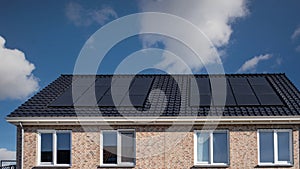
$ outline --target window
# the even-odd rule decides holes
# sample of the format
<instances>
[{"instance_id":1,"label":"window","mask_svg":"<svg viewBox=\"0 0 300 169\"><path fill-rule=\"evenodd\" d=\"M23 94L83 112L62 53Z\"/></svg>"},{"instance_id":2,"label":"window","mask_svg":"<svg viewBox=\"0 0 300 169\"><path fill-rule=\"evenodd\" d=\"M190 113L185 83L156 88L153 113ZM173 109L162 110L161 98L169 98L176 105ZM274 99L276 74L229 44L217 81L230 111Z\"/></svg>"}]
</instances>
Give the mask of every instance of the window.
<instances>
[{"instance_id":1,"label":"window","mask_svg":"<svg viewBox=\"0 0 300 169\"><path fill-rule=\"evenodd\" d=\"M70 166L71 162L71 131L64 131L46 130L42 130L40 131L39 132L39 154L38 158L39 165L53 165Z\"/></svg>"},{"instance_id":2,"label":"window","mask_svg":"<svg viewBox=\"0 0 300 169\"><path fill-rule=\"evenodd\" d=\"M259 130L258 133L258 142L259 154L258 156L260 165L292 165L292 134L291 130Z\"/></svg>"},{"instance_id":3,"label":"window","mask_svg":"<svg viewBox=\"0 0 300 169\"><path fill-rule=\"evenodd\" d=\"M229 149L228 132L226 131L195 131L195 165L228 165L229 163Z\"/></svg>"},{"instance_id":4,"label":"window","mask_svg":"<svg viewBox=\"0 0 300 169\"><path fill-rule=\"evenodd\" d=\"M134 130L110 130L106 131L102 131L101 134L101 166L134 166L135 160L135 134Z\"/></svg>"}]
</instances>

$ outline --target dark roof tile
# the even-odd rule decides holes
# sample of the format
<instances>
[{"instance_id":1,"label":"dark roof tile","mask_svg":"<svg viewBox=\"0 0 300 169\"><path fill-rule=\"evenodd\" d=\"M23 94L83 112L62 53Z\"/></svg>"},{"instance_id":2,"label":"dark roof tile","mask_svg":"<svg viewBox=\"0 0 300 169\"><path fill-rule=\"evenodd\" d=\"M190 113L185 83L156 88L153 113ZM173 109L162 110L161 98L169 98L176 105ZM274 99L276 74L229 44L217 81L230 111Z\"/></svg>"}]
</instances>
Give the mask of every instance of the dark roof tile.
<instances>
[{"instance_id":1,"label":"dark roof tile","mask_svg":"<svg viewBox=\"0 0 300 169\"><path fill-rule=\"evenodd\" d=\"M103 116L107 117L126 116L200 116L215 115L221 113L225 116L289 116L300 115L300 94L296 87L292 83L284 74L229 74L225 77L229 77L233 83L238 83L238 81L246 77L250 79L249 82L251 83L260 84L264 82L259 78L264 76L270 83L283 102L283 105L267 106L262 105L250 106L227 106L223 108L206 106L194 107L189 106L189 87L188 83L189 79L193 75L137 75L136 77L140 79L151 77L154 78L151 89L161 89L161 91L152 92L153 96L147 99L143 107L74 107L70 106L60 107L56 107L49 105L54 101L71 86L73 80L94 78L90 75L62 75L28 100L9 115L8 117L63 117L86 116ZM96 79L106 78L111 78L111 75L97 75ZM129 77L133 75L117 75L117 77ZM207 77L207 75L195 75L199 77ZM224 77L224 75L213 75L216 77ZM165 94L167 98L163 98ZM256 79L252 77L259 77Z\"/></svg>"}]
</instances>

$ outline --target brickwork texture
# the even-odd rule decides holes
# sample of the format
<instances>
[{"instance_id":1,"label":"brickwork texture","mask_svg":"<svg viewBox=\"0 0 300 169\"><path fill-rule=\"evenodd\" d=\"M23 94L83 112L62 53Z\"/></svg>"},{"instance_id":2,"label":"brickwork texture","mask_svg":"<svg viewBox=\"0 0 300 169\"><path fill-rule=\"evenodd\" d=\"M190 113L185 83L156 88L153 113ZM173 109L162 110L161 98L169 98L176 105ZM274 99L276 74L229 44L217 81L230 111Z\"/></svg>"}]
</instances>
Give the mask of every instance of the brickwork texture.
<instances>
[{"instance_id":1,"label":"brickwork texture","mask_svg":"<svg viewBox=\"0 0 300 169\"><path fill-rule=\"evenodd\" d=\"M135 129L136 133L136 160L135 169L181 169L204 168L194 166L194 130L201 130L203 126L194 126L189 128L185 131L181 129L169 130L170 126L113 126L114 129L122 128L127 129ZM26 169L45 169L47 168L38 166L38 130L46 129L67 130L72 130L72 159L71 169L94 169L101 168L100 163L100 130L112 129L108 127L98 126L87 126L83 127L77 126L24 126L23 155L23 168ZM292 129L293 153L294 163L292 167L281 167L284 168L299 168L299 127L294 125L229 125L225 126L218 126L217 130L229 130L230 165L226 168L234 169L263 168L258 166L257 129ZM18 164L21 160L21 130L19 127L16 134L18 134L17 148Z\"/></svg>"}]
</instances>

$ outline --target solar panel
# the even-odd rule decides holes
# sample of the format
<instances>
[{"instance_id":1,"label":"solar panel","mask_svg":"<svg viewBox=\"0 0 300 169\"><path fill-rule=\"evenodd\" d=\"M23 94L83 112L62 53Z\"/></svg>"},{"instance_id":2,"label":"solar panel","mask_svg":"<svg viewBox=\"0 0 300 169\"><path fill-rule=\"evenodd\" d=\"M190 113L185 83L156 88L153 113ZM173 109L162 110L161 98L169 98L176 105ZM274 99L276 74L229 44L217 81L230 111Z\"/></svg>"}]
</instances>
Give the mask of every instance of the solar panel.
<instances>
[{"instance_id":1,"label":"solar panel","mask_svg":"<svg viewBox=\"0 0 300 169\"><path fill-rule=\"evenodd\" d=\"M152 77L147 77L143 78L134 78L133 82L131 82L135 85L136 85L151 84L154 78Z\"/></svg>"},{"instance_id":2,"label":"solar panel","mask_svg":"<svg viewBox=\"0 0 300 169\"><path fill-rule=\"evenodd\" d=\"M232 90L235 95L239 95L243 94L252 95L254 94L252 89L251 89L250 85L232 85L231 88L232 86Z\"/></svg>"},{"instance_id":3,"label":"solar panel","mask_svg":"<svg viewBox=\"0 0 300 169\"><path fill-rule=\"evenodd\" d=\"M137 106L143 106L146 100L154 78L135 78L131 80L130 78L126 77L119 77L113 80L113 89L114 93L111 92L112 89L110 88L98 102L98 106L132 106L130 105ZM123 101L125 94L129 94L129 95L130 99L126 99ZM117 103L113 103L112 94L114 98L116 98ZM128 92L128 88L130 85L129 93ZM109 81L105 82L109 84Z\"/></svg>"},{"instance_id":4,"label":"solar panel","mask_svg":"<svg viewBox=\"0 0 300 169\"><path fill-rule=\"evenodd\" d=\"M258 98L262 105L283 105L282 101L280 99L277 94L264 94L260 95L257 95Z\"/></svg>"},{"instance_id":5,"label":"solar panel","mask_svg":"<svg viewBox=\"0 0 300 169\"><path fill-rule=\"evenodd\" d=\"M144 87L137 86L139 87L134 87L129 90L129 94L132 95L147 95L149 91L150 90L148 90Z\"/></svg>"},{"instance_id":6,"label":"solar panel","mask_svg":"<svg viewBox=\"0 0 300 169\"><path fill-rule=\"evenodd\" d=\"M200 77L196 77L195 80L196 81L190 80L190 95L200 95L198 94L203 95L203 94L205 95L209 95L211 93L209 79L207 78Z\"/></svg>"},{"instance_id":7,"label":"solar panel","mask_svg":"<svg viewBox=\"0 0 300 169\"><path fill-rule=\"evenodd\" d=\"M131 99L124 99L120 106L131 106L131 105L139 107L143 106L150 92L151 87L154 79L153 77L148 77L150 78L134 78L131 84L129 91L129 98Z\"/></svg>"},{"instance_id":8,"label":"solar panel","mask_svg":"<svg viewBox=\"0 0 300 169\"><path fill-rule=\"evenodd\" d=\"M190 94L190 100L189 102L190 106L202 106L206 105L203 103L207 102L210 102L206 104L208 107L210 104L210 103L211 97L209 99L208 96L209 96L211 92L210 91L209 81L208 78L204 77L197 77L196 76L195 81L191 79L190 80L190 90L189 96Z\"/></svg>"},{"instance_id":9,"label":"solar panel","mask_svg":"<svg viewBox=\"0 0 300 169\"><path fill-rule=\"evenodd\" d=\"M97 78L97 80L95 82L95 86L111 86L112 80L112 78Z\"/></svg>"},{"instance_id":10,"label":"solar panel","mask_svg":"<svg viewBox=\"0 0 300 169\"><path fill-rule=\"evenodd\" d=\"M123 95L123 96L128 92L128 88L125 86L113 86L104 94L107 95L114 95L112 94L119 95ZM112 93L112 89L113 91L115 93Z\"/></svg>"},{"instance_id":11,"label":"solar panel","mask_svg":"<svg viewBox=\"0 0 300 169\"><path fill-rule=\"evenodd\" d=\"M236 101L238 106L243 106L256 105L260 105L255 95L235 95Z\"/></svg>"},{"instance_id":12,"label":"solar panel","mask_svg":"<svg viewBox=\"0 0 300 169\"><path fill-rule=\"evenodd\" d=\"M106 86L94 86L96 87L91 87L80 97L79 98L75 103L76 106L96 106L97 104L97 100L98 100L102 97L103 97L104 94L108 89L110 87Z\"/></svg>"},{"instance_id":13,"label":"solar panel","mask_svg":"<svg viewBox=\"0 0 300 169\"><path fill-rule=\"evenodd\" d=\"M247 78L241 77L232 77L228 78L228 79L231 85L248 85L248 83Z\"/></svg>"},{"instance_id":14,"label":"solar panel","mask_svg":"<svg viewBox=\"0 0 300 169\"><path fill-rule=\"evenodd\" d=\"M193 94L201 93L199 94L209 94L211 93L210 86L207 86L202 84L201 86L196 84L197 83L192 83L191 85L190 92L191 96Z\"/></svg>"},{"instance_id":15,"label":"solar panel","mask_svg":"<svg viewBox=\"0 0 300 169\"><path fill-rule=\"evenodd\" d=\"M88 76L90 77L79 78L75 79L72 83L72 86L75 87L79 86L86 87L90 87L93 83L94 85L95 79L95 77L93 76Z\"/></svg>"},{"instance_id":16,"label":"solar panel","mask_svg":"<svg viewBox=\"0 0 300 169\"><path fill-rule=\"evenodd\" d=\"M144 90L149 90L152 85L153 79L154 78L145 78L145 81L142 81L142 79L135 79L132 83L130 87L130 89L139 88L144 88Z\"/></svg>"},{"instance_id":17,"label":"solar panel","mask_svg":"<svg viewBox=\"0 0 300 169\"><path fill-rule=\"evenodd\" d=\"M210 106L213 102L213 105L220 106L224 105L228 106L232 106L236 105L235 99L232 93L231 87L230 86L226 79L220 79L213 77L209 80L209 79L205 77L200 77L202 78L196 78L196 83L191 80L190 81L190 106ZM211 87L213 87L213 92L211 88ZM214 95L212 100L212 94ZM197 92L199 91L200 95ZM199 87L198 89L197 91L197 87ZM237 83L240 84L242 83Z\"/></svg>"},{"instance_id":18,"label":"solar panel","mask_svg":"<svg viewBox=\"0 0 300 169\"><path fill-rule=\"evenodd\" d=\"M256 94L276 94L273 88L269 85L253 85L252 87L253 89Z\"/></svg>"},{"instance_id":19,"label":"solar panel","mask_svg":"<svg viewBox=\"0 0 300 169\"><path fill-rule=\"evenodd\" d=\"M133 79L126 77L115 77L114 80L113 85L118 86L130 86L131 82Z\"/></svg>"},{"instance_id":20,"label":"solar panel","mask_svg":"<svg viewBox=\"0 0 300 169\"><path fill-rule=\"evenodd\" d=\"M231 88L229 85L228 80L227 82L225 78L211 78L210 83L211 81L211 86L212 94L219 94L232 93Z\"/></svg>"},{"instance_id":21,"label":"solar panel","mask_svg":"<svg viewBox=\"0 0 300 169\"><path fill-rule=\"evenodd\" d=\"M61 95L48 106L73 106L73 98L75 102L88 88L85 86L75 86L73 87L74 93L72 93L72 87L69 88Z\"/></svg>"},{"instance_id":22,"label":"solar panel","mask_svg":"<svg viewBox=\"0 0 300 169\"><path fill-rule=\"evenodd\" d=\"M210 81L208 77L196 77L195 80L198 84L209 84L210 82Z\"/></svg>"},{"instance_id":23,"label":"solar panel","mask_svg":"<svg viewBox=\"0 0 300 169\"><path fill-rule=\"evenodd\" d=\"M212 93L213 101L214 105L219 106L235 106L236 104L235 98L234 98L232 90L228 81L225 81L225 79L213 79L210 81L214 84L211 84L211 85L213 89ZM225 83L226 87L223 86Z\"/></svg>"},{"instance_id":24,"label":"solar panel","mask_svg":"<svg viewBox=\"0 0 300 169\"><path fill-rule=\"evenodd\" d=\"M213 95L213 104L216 106L235 106L237 105L234 97L232 94L227 94L226 96L222 95ZM222 99L226 98L225 99L225 100Z\"/></svg>"},{"instance_id":25,"label":"solar panel","mask_svg":"<svg viewBox=\"0 0 300 169\"><path fill-rule=\"evenodd\" d=\"M111 95L106 95L102 97L98 102L98 106L103 107L101 106L110 107L119 106L122 101L122 100L124 96L120 95L115 95L114 98L116 99L114 103L114 100L113 100Z\"/></svg>"},{"instance_id":26,"label":"solar panel","mask_svg":"<svg viewBox=\"0 0 300 169\"><path fill-rule=\"evenodd\" d=\"M200 95L200 106L208 106L212 104L212 99L211 95Z\"/></svg>"},{"instance_id":27,"label":"solar panel","mask_svg":"<svg viewBox=\"0 0 300 169\"><path fill-rule=\"evenodd\" d=\"M248 77L248 80L251 85L269 85L269 83L265 77Z\"/></svg>"},{"instance_id":28,"label":"solar panel","mask_svg":"<svg viewBox=\"0 0 300 169\"><path fill-rule=\"evenodd\" d=\"M217 77L211 77L211 79L200 77L196 78L196 82L190 80L190 106L205 106L210 105L210 101L211 99L210 94L213 95L213 105L218 106L223 106L225 101L225 106L246 106L269 105L281 105L283 104L280 98L268 80L264 77L256 76L258 77L228 77L226 82L224 79ZM222 86L226 83L226 87ZM196 100L198 96L199 100ZM211 84L208 83L211 82ZM223 95L226 94L226 96Z\"/></svg>"},{"instance_id":29,"label":"solar panel","mask_svg":"<svg viewBox=\"0 0 300 169\"><path fill-rule=\"evenodd\" d=\"M190 106L210 106L212 103L212 99L211 95L191 95L190 100Z\"/></svg>"}]
</instances>

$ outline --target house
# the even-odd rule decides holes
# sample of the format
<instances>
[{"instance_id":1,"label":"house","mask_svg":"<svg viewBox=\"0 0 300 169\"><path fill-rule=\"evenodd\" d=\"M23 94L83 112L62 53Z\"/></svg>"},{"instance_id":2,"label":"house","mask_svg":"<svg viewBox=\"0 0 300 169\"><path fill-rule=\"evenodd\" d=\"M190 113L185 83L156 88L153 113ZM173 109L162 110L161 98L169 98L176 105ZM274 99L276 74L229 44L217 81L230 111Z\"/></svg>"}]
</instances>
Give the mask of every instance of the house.
<instances>
[{"instance_id":1,"label":"house","mask_svg":"<svg viewBox=\"0 0 300 169\"><path fill-rule=\"evenodd\" d=\"M17 126L17 166L24 169L67 168L77 169L110 168L160 169L169 168L173 169L180 168L186 169L199 168L300 168L299 159L300 93L285 74L229 74L225 75L96 75L62 75L7 116L7 121Z\"/></svg>"}]
</instances>

